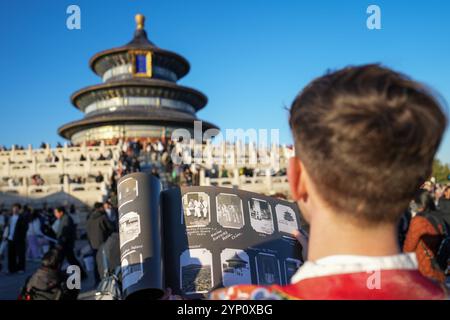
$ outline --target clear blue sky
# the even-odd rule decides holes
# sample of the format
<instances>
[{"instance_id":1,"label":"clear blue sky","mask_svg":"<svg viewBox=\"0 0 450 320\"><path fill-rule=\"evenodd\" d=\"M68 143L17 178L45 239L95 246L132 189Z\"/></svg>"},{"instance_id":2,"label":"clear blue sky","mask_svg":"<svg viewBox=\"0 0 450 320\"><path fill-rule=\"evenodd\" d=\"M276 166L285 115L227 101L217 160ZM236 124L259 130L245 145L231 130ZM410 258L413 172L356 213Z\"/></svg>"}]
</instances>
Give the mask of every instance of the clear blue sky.
<instances>
[{"instance_id":1,"label":"clear blue sky","mask_svg":"<svg viewBox=\"0 0 450 320\"><path fill-rule=\"evenodd\" d=\"M1 111L0 144L38 144L42 141L63 141L56 132L59 125L83 117L70 103L69 96L80 88L101 82L88 67L88 59L97 52L124 44L130 40L135 29L134 16L139 11L147 16L146 28L150 39L159 46L185 56L191 63L191 72L179 83L199 89L209 97L209 104L198 116L225 128L280 128L282 143L290 143L291 139L287 123L287 112L282 108L289 106L295 96L304 85L327 70L354 64L379 62L406 73L438 90L446 100L450 102L450 2L443 0L411 1L317 0L313 1L247 0L193 0L189 1L99 0L51 0L31 1L1 1L0 8L0 105ZM366 8L371 4L380 5L382 12L382 30L369 31L366 27ZM81 30L67 30L66 25L66 9L71 3L81 6ZM439 153L441 159L450 163L450 138L448 133Z\"/></svg>"}]
</instances>

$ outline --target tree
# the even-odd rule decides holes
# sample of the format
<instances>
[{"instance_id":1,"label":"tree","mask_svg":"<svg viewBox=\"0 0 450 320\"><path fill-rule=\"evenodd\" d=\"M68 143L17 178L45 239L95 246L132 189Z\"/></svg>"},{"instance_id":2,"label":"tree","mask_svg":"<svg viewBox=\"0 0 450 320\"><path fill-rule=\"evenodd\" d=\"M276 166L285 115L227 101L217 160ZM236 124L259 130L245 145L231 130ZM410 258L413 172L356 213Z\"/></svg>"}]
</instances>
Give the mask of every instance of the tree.
<instances>
[{"instance_id":1,"label":"tree","mask_svg":"<svg viewBox=\"0 0 450 320\"><path fill-rule=\"evenodd\" d=\"M449 181L450 169L450 165L442 163L438 158L433 161L432 176L435 177L437 182L444 182L444 183Z\"/></svg>"}]
</instances>

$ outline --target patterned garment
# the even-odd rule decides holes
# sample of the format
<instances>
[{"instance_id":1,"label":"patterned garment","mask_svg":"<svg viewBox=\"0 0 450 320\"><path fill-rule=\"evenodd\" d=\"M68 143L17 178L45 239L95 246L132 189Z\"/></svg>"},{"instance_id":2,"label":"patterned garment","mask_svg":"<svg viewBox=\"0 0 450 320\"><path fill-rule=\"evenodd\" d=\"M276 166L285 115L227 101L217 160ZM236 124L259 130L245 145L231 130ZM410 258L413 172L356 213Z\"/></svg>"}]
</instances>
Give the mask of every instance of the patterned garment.
<instances>
[{"instance_id":1,"label":"patterned garment","mask_svg":"<svg viewBox=\"0 0 450 320\"><path fill-rule=\"evenodd\" d=\"M414 254L403 254L389 257L339 256L332 256L321 259L315 262L306 262L297 272L292 279L292 284L286 286L272 285L274 286L239 285L213 291L209 299L220 300L303 300L335 300L352 299L367 300L371 299L384 300L390 300L445 299L447 295L446 290L420 274Z\"/></svg>"},{"instance_id":2,"label":"patterned garment","mask_svg":"<svg viewBox=\"0 0 450 320\"><path fill-rule=\"evenodd\" d=\"M419 216L415 216L411 221L407 235L404 244L403 252L415 252L418 262L418 270L425 276L441 283L445 283L445 273L432 263L438 246L442 238L436 229L425 217Z\"/></svg>"}]
</instances>

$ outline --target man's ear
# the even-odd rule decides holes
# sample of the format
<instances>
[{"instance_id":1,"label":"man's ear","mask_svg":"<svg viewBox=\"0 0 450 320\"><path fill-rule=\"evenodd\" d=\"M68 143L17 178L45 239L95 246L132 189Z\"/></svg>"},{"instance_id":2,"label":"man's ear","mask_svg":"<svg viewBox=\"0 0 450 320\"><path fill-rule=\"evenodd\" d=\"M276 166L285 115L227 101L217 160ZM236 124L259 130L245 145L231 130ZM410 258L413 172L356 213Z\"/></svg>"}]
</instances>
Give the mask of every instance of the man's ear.
<instances>
[{"instance_id":1,"label":"man's ear","mask_svg":"<svg viewBox=\"0 0 450 320\"><path fill-rule=\"evenodd\" d=\"M306 196L306 192L304 184L304 179L302 179L302 168L300 159L296 157L291 157L289 160L288 175L288 179L291 192L293 200L297 201Z\"/></svg>"}]
</instances>

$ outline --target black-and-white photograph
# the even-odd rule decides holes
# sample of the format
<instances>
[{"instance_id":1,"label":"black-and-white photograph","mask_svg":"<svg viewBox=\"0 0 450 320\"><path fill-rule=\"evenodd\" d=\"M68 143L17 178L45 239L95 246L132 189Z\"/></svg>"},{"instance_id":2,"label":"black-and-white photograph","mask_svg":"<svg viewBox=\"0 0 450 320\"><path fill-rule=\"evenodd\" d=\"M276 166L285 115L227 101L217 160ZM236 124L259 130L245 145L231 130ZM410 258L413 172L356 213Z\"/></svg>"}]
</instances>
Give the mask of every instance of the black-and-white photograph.
<instances>
[{"instance_id":1,"label":"black-and-white photograph","mask_svg":"<svg viewBox=\"0 0 450 320\"><path fill-rule=\"evenodd\" d=\"M222 250L220 257L221 257L222 271L222 276L223 284L225 287L237 284L251 284L251 278L249 258L246 252L242 250L238 249L227 249Z\"/></svg>"},{"instance_id":2,"label":"black-and-white photograph","mask_svg":"<svg viewBox=\"0 0 450 320\"><path fill-rule=\"evenodd\" d=\"M281 284L280 267L278 259L274 255L263 253L258 253L256 257L257 280L259 285L264 285Z\"/></svg>"},{"instance_id":3,"label":"black-and-white photograph","mask_svg":"<svg viewBox=\"0 0 450 320\"><path fill-rule=\"evenodd\" d=\"M251 224L252 228L257 232L268 234L272 234L274 231L274 225L271 206L267 201L253 198L249 200L249 208Z\"/></svg>"},{"instance_id":4,"label":"black-and-white photograph","mask_svg":"<svg viewBox=\"0 0 450 320\"><path fill-rule=\"evenodd\" d=\"M213 285L212 253L209 250L202 248L196 249L188 249L183 252L180 257L180 279L181 289L184 294L205 293L209 292Z\"/></svg>"},{"instance_id":5,"label":"black-and-white photograph","mask_svg":"<svg viewBox=\"0 0 450 320\"><path fill-rule=\"evenodd\" d=\"M183 209L182 219L181 223L185 223L187 227L196 227L207 226L210 222L210 202L208 194L203 192L191 192L184 194L182 199Z\"/></svg>"},{"instance_id":6,"label":"black-and-white photograph","mask_svg":"<svg viewBox=\"0 0 450 320\"><path fill-rule=\"evenodd\" d=\"M230 228L239 229L243 227L245 223L244 221L242 200L239 196L232 194L220 193L216 198L216 202L217 220L220 225L226 228Z\"/></svg>"},{"instance_id":7,"label":"black-and-white photograph","mask_svg":"<svg viewBox=\"0 0 450 320\"><path fill-rule=\"evenodd\" d=\"M118 196L119 208L128 203L132 201L138 197L138 181L133 178L128 178L119 183L118 188Z\"/></svg>"},{"instance_id":8,"label":"black-and-white photograph","mask_svg":"<svg viewBox=\"0 0 450 320\"><path fill-rule=\"evenodd\" d=\"M128 253L123 257L121 261L122 279L122 287L127 288L132 285L138 282L142 278L143 274L143 258L142 254L134 250Z\"/></svg>"},{"instance_id":9,"label":"black-and-white photograph","mask_svg":"<svg viewBox=\"0 0 450 320\"><path fill-rule=\"evenodd\" d=\"M119 221L120 247L131 241L137 238L141 232L140 223L140 218L138 213L134 212L129 212L123 215L122 215Z\"/></svg>"},{"instance_id":10,"label":"black-and-white photograph","mask_svg":"<svg viewBox=\"0 0 450 320\"><path fill-rule=\"evenodd\" d=\"M287 282L287 284L289 284L293 276L297 271L301 265L302 264L300 260L289 258L288 257L285 261L285 274Z\"/></svg>"},{"instance_id":11,"label":"black-and-white photograph","mask_svg":"<svg viewBox=\"0 0 450 320\"><path fill-rule=\"evenodd\" d=\"M276 204L275 208L277 219L278 227L279 231L287 234L292 237L294 237L294 234L299 228L295 211L291 207L281 204Z\"/></svg>"}]
</instances>

